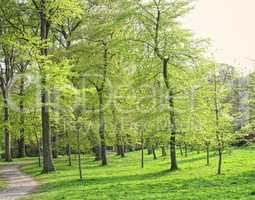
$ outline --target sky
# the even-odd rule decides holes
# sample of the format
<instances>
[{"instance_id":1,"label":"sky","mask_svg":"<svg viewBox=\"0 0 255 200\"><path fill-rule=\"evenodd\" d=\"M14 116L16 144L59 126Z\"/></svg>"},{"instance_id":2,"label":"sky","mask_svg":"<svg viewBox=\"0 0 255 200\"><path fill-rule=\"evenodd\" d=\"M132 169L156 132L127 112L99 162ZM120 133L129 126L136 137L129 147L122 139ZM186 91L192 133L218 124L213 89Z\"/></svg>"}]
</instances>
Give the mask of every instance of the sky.
<instances>
[{"instance_id":1,"label":"sky","mask_svg":"<svg viewBox=\"0 0 255 200\"><path fill-rule=\"evenodd\" d=\"M185 17L184 22L185 26L191 29L196 35L211 39L212 45L212 52L218 61L226 63L237 67L241 74L245 75L255 70L255 4L255 0L196 0L195 9Z\"/></svg>"}]
</instances>

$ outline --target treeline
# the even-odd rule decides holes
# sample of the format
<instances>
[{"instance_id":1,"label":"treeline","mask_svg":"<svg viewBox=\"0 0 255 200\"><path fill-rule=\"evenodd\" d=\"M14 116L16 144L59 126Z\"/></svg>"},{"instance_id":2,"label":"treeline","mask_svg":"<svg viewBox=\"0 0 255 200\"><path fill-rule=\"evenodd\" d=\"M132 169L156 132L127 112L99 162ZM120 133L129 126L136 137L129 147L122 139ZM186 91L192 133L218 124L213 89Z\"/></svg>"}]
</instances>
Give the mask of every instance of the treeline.
<instances>
[{"instance_id":1,"label":"treeline","mask_svg":"<svg viewBox=\"0 0 255 200\"><path fill-rule=\"evenodd\" d=\"M164 157L169 149L170 164L169 170L178 170L176 151L178 146L186 156L188 147L207 151L207 164L209 165L210 149L216 150L219 156L218 174L221 173L223 151L238 137L233 132L237 129L235 120L240 111L234 109L236 105L233 95L239 92L233 81L238 77L231 66L217 63L207 56L209 42L196 37L180 23L180 18L192 9L193 5L187 0L128 0L124 1L114 0L0 0L0 81L3 113L2 120L3 137L2 138L3 156L6 161L11 161L13 156L43 155L43 172L47 173L55 170L53 158L57 158L59 154L66 154L68 158L68 165L72 165L71 153L78 153L80 177L82 178L80 154L94 152L96 160L100 160L102 165L107 165L107 150L115 151L124 158L126 151L141 150L141 164L143 168L144 148L157 158L156 150L161 149Z\"/></svg>"}]
</instances>

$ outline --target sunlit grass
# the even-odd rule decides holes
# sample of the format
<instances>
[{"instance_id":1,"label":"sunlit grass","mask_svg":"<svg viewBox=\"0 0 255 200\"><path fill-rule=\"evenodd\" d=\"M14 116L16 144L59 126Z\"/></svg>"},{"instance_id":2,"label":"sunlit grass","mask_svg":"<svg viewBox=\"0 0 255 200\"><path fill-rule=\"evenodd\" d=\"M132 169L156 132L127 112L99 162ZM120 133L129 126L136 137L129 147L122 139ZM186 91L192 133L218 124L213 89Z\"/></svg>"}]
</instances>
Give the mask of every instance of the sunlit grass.
<instances>
[{"instance_id":1,"label":"sunlit grass","mask_svg":"<svg viewBox=\"0 0 255 200\"><path fill-rule=\"evenodd\" d=\"M150 156L146 155L144 169L140 169L140 153L136 152L127 154L126 158L120 158L112 154L109 157L109 166L102 167L90 157L83 160L83 165L84 181L79 180L77 165L76 160L73 167L68 167L65 158L61 158L56 161L57 172L46 175L41 175L41 169L37 167L37 163L24 167L24 171L33 175L42 184L39 190L29 199L34 200L54 199L58 200L63 199L114 200L147 200L166 199L182 200L219 199L225 200L240 199L255 199L255 187L254 183L255 179L255 159L253 159L255 153L255 149L251 147L250 148L234 150L231 154L224 154L223 175L220 176L216 175L217 169L217 156L212 156L211 162L211 166L206 166L205 153L198 154L192 153L186 158L179 156L179 168L181 169L176 172L171 172L168 170L169 164L168 158L159 157L156 161Z\"/></svg>"}]
</instances>

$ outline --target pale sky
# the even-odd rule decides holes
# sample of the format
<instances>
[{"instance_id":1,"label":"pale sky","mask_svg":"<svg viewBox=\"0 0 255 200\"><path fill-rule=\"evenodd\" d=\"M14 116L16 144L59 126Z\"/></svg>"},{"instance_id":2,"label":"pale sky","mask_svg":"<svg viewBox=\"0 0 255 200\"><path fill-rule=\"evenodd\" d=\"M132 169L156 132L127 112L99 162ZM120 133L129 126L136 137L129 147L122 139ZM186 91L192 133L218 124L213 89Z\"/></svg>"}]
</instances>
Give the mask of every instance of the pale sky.
<instances>
[{"instance_id":1,"label":"pale sky","mask_svg":"<svg viewBox=\"0 0 255 200\"><path fill-rule=\"evenodd\" d=\"M208 37L212 40L213 52L216 58L219 62L223 62L237 66L241 66L241 72L246 74L252 71L255 71L255 63L249 59L255 59L255 0L197 0L195 9L184 20L185 25L192 29L194 33L199 36Z\"/></svg>"}]
</instances>

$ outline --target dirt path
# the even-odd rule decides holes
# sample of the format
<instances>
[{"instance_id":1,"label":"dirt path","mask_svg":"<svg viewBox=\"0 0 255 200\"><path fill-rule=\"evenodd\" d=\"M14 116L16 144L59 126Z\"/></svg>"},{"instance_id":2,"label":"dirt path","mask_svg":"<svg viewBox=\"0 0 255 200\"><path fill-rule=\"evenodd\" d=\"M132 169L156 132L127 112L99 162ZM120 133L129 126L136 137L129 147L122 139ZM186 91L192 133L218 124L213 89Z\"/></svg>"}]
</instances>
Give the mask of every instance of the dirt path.
<instances>
[{"instance_id":1,"label":"dirt path","mask_svg":"<svg viewBox=\"0 0 255 200\"><path fill-rule=\"evenodd\" d=\"M0 191L0 200L14 200L19 199L28 195L35 190L38 185L37 183L32 177L25 174L21 172L18 165L16 165L10 164L12 165L7 165L3 166L0 170L0 173L3 178L7 180L8 186L4 191Z\"/></svg>"}]
</instances>

